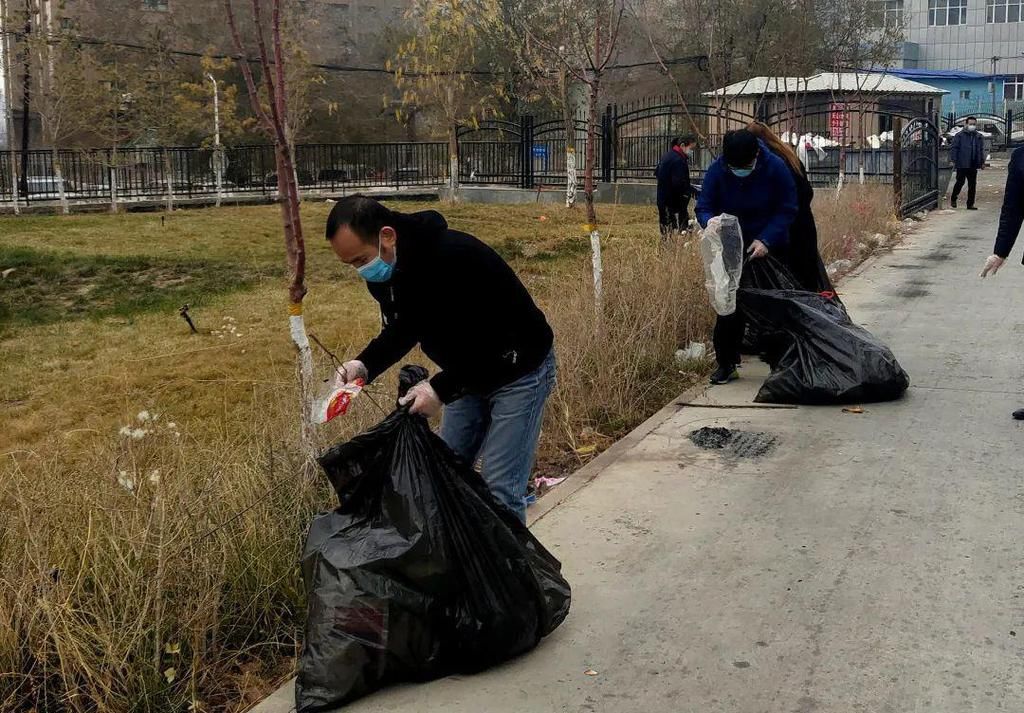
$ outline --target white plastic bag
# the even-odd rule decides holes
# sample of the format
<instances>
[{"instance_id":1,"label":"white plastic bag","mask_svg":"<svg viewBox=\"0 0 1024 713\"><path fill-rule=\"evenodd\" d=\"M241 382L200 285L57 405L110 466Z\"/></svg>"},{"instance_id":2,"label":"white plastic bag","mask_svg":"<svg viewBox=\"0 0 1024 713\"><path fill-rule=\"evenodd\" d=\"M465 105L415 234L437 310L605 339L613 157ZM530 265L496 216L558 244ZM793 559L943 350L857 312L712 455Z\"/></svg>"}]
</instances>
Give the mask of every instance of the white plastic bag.
<instances>
[{"instance_id":1,"label":"white plastic bag","mask_svg":"<svg viewBox=\"0 0 1024 713\"><path fill-rule=\"evenodd\" d=\"M736 310L736 295L743 267L743 240L738 218L729 214L723 214L710 219L701 238L701 251L705 268L706 286L711 304L717 314L724 316L733 314Z\"/></svg>"}]
</instances>

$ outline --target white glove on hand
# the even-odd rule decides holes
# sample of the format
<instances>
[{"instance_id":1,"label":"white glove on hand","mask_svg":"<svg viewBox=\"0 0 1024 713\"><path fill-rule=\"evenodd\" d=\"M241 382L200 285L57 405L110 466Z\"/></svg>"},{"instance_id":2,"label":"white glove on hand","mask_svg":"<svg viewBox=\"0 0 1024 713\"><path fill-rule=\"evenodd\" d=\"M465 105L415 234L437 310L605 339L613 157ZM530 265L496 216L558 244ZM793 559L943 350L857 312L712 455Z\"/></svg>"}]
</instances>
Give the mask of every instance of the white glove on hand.
<instances>
[{"instance_id":1,"label":"white glove on hand","mask_svg":"<svg viewBox=\"0 0 1024 713\"><path fill-rule=\"evenodd\" d=\"M360 361L354 359L343 364L339 373L345 384L351 383L359 379L368 380L368 372L366 366Z\"/></svg>"},{"instance_id":2,"label":"white glove on hand","mask_svg":"<svg viewBox=\"0 0 1024 713\"><path fill-rule=\"evenodd\" d=\"M428 381L422 381L409 389L408 393L398 401L399 405L404 406L411 403L410 413L430 418L440 413L443 405L441 400L434 389Z\"/></svg>"},{"instance_id":3,"label":"white glove on hand","mask_svg":"<svg viewBox=\"0 0 1024 713\"><path fill-rule=\"evenodd\" d=\"M980 275L981 278L985 278L989 275L995 275L1005 262L1005 259L994 254L987 258L983 269Z\"/></svg>"},{"instance_id":4,"label":"white glove on hand","mask_svg":"<svg viewBox=\"0 0 1024 713\"><path fill-rule=\"evenodd\" d=\"M762 258L768 255L769 253L768 247L760 240L754 240L751 244L747 251L751 258Z\"/></svg>"}]
</instances>

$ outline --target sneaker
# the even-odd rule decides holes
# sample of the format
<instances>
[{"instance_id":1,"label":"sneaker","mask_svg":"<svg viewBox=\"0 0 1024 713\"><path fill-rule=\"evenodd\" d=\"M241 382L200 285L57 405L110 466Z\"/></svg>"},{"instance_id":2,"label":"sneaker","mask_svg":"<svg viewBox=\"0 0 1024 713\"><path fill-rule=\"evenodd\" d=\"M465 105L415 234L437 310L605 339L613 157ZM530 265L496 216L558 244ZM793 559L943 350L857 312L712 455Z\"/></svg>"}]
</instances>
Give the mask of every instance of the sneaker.
<instances>
[{"instance_id":1,"label":"sneaker","mask_svg":"<svg viewBox=\"0 0 1024 713\"><path fill-rule=\"evenodd\" d=\"M711 385L723 385L735 380L739 379L739 374L735 366L720 366L714 371L709 380Z\"/></svg>"},{"instance_id":2,"label":"sneaker","mask_svg":"<svg viewBox=\"0 0 1024 713\"><path fill-rule=\"evenodd\" d=\"M957 208L957 198L955 197L951 197L950 201L950 205L953 209Z\"/></svg>"},{"instance_id":3,"label":"sneaker","mask_svg":"<svg viewBox=\"0 0 1024 713\"><path fill-rule=\"evenodd\" d=\"M967 210L978 210L978 208L976 206L970 205L968 207L967 205Z\"/></svg>"},{"instance_id":4,"label":"sneaker","mask_svg":"<svg viewBox=\"0 0 1024 713\"><path fill-rule=\"evenodd\" d=\"M1013 419L1018 420L1024 421L1024 409L1019 409L1014 411L1012 415Z\"/></svg>"}]
</instances>

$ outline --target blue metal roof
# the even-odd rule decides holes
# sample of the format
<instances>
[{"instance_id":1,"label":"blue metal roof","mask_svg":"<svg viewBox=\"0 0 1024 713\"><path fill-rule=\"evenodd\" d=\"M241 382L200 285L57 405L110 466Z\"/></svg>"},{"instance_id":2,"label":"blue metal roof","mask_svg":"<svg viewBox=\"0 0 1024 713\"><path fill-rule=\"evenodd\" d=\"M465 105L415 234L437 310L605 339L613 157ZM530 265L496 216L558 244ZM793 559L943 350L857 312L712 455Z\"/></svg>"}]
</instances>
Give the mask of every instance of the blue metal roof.
<instances>
[{"instance_id":1,"label":"blue metal roof","mask_svg":"<svg viewBox=\"0 0 1024 713\"><path fill-rule=\"evenodd\" d=\"M991 75L974 72L958 70L945 70L910 68L890 68L885 72L898 77L917 80L919 81L929 79L966 80L985 80L989 79Z\"/></svg>"}]
</instances>

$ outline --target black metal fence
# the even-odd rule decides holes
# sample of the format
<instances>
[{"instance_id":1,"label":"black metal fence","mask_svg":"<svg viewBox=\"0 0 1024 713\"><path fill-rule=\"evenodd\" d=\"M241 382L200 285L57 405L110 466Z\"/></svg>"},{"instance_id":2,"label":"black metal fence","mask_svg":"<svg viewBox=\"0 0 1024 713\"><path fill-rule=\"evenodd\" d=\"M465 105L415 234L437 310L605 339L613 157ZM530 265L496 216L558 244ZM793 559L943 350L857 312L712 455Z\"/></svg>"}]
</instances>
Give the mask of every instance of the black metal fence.
<instances>
[{"instance_id":1,"label":"black metal fence","mask_svg":"<svg viewBox=\"0 0 1024 713\"><path fill-rule=\"evenodd\" d=\"M15 191L22 202L48 202L60 199L61 189L70 202L154 200L193 198L224 194L274 194L278 188L274 152L272 146L237 146L217 150L195 147L28 151L24 173L21 152L0 152L0 202L12 201ZM303 189L334 191L372 187L436 186L448 180L447 144L443 142L347 144L314 144L297 146L295 160L297 181ZM14 179L13 160L19 178Z\"/></svg>"},{"instance_id":2,"label":"black metal fence","mask_svg":"<svg viewBox=\"0 0 1024 713\"><path fill-rule=\"evenodd\" d=\"M986 142L991 149L1004 150L1024 145L1024 108L1012 108L1001 114L980 112L972 114L948 112L942 119L941 128L947 136L951 133L962 129L968 117L975 118L980 130L988 135Z\"/></svg>"},{"instance_id":3,"label":"black metal fence","mask_svg":"<svg viewBox=\"0 0 1024 713\"><path fill-rule=\"evenodd\" d=\"M773 113L758 112L756 117L740 109L693 102L685 106L668 98L658 97L630 104L610 104L594 119L592 157L598 181L653 181L656 166L675 136L693 135L699 140L690 162L693 181L699 182L719 151L724 134L757 118L790 142L814 141L807 155L808 175L816 185L834 184L842 174L880 183L896 184L896 163L908 172L919 160L899 162L894 156L893 128L900 122L904 125L921 116L914 107L890 103L868 105L830 102L811 103ZM23 169L20 153L0 153L0 201L55 202L62 191L71 202L94 202L181 199L226 195L276 194L277 178L272 146L238 146L219 149L200 147L30 151ZM458 178L464 184L517 186L523 188L566 185L567 148L573 145L576 166L581 179L587 157L588 117L581 113L569 118L525 116L513 119L491 120L458 130ZM296 146L296 176L305 191L344 192L372 187L397 188L446 185L452 168L447 142L303 145ZM1003 117L1008 137L1024 125L1024 112ZM941 150L942 137L935 128L935 151ZM938 117L928 117L931 126L938 127ZM956 117L947 117L947 125L955 125ZM908 176L907 189L918 179Z\"/></svg>"}]
</instances>

